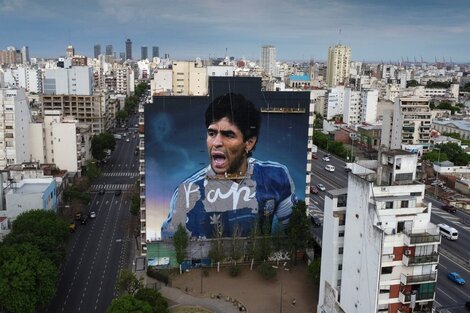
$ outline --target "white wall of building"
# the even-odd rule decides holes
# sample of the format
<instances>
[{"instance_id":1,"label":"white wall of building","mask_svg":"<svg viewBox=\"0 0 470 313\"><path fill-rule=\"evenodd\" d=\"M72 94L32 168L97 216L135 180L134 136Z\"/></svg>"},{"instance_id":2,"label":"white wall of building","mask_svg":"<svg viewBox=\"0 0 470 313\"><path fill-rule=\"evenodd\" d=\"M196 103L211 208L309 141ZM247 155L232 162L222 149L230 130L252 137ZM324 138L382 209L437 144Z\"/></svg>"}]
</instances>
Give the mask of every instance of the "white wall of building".
<instances>
[{"instance_id":1,"label":"white wall of building","mask_svg":"<svg viewBox=\"0 0 470 313\"><path fill-rule=\"evenodd\" d=\"M349 125L355 125L360 123L361 119L361 92L353 90L350 88L345 88L344 91L343 119L343 122Z\"/></svg>"},{"instance_id":2,"label":"white wall of building","mask_svg":"<svg viewBox=\"0 0 470 313\"><path fill-rule=\"evenodd\" d=\"M165 93L172 93L173 73L171 69L156 69L153 74L153 78L151 81L151 94L164 92Z\"/></svg>"},{"instance_id":3,"label":"white wall of building","mask_svg":"<svg viewBox=\"0 0 470 313\"><path fill-rule=\"evenodd\" d=\"M378 95L378 90L362 90L361 93L361 122L372 124L377 122L377 117Z\"/></svg>"},{"instance_id":4,"label":"white wall of building","mask_svg":"<svg viewBox=\"0 0 470 313\"><path fill-rule=\"evenodd\" d=\"M344 86L339 86L337 87L331 88L328 94L327 106L326 119L329 120L333 118L334 116L343 114L343 110L345 94L345 90Z\"/></svg>"}]
</instances>

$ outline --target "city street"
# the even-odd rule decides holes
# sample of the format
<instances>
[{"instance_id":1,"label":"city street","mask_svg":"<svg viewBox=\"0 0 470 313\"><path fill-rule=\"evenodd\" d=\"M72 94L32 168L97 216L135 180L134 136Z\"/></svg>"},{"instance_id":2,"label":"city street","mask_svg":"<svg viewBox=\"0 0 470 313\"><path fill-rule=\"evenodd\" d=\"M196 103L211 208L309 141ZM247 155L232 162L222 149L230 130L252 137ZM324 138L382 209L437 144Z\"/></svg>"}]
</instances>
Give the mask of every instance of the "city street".
<instances>
[{"instance_id":1,"label":"city street","mask_svg":"<svg viewBox=\"0 0 470 313\"><path fill-rule=\"evenodd\" d=\"M466 301L470 301L470 244L470 225L462 222L470 218L470 214L460 211L453 213L449 213L440 209L442 203L429 197L425 197L425 201L434 203L431 213L431 221L435 224L444 223L459 230L459 240L453 241L442 238L440 247L441 251L438 268L438 282L436 292L435 307L451 307L448 309L442 309L441 312L448 313L466 312L464 308L460 308ZM323 161L322 158L327 153L320 151L317 152L318 159L312 160L312 186L321 183L326 187L326 191L332 189L347 188L347 177L348 173L344 171L345 162L332 155L329 162ZM325 192L319 191L318 194L310 196L311 202L309 209L323 220L323 209L325 196ZM452 282L447 277L447 273L457 271L468 282L463 286L459 286ZM311 230L313 235L321 240L323 227L312 227ZM335 172L329 172L324 169L326 164L335 165Z\"/></svg>"},{"instance_id":2,"label":"city street","mask_svg":"<svg viewBox=\"0 0 470 313\"><path fill-rule=\"evenodd\" d=\"M138 157L134 152L139 140L136 128L129 127L127 131L123 130L127 136L120 140L116 140L116 148L107 163L102 166L103 175L90 187L91 203L88 210L96 212L96 218L88 220L87 225L78 225L76 233L71 234L68 248L67 259L61 271L56 295L51 304L44 312L51 313L65 312L69 313L78 312L105 312L111 302L117 295L115 285L118 273L123 268L130 268L134 251L134 237L129 228L130 212L129 214L130 202L127 191L135 187L138 176ZM102 188L106 189L104 195L97 192ZM122 194L117 195L115 190L122 190ZM136 117L130 123L136 123ZM129 142L124 139L129 137Z\"/></svg>"}]
</instances>

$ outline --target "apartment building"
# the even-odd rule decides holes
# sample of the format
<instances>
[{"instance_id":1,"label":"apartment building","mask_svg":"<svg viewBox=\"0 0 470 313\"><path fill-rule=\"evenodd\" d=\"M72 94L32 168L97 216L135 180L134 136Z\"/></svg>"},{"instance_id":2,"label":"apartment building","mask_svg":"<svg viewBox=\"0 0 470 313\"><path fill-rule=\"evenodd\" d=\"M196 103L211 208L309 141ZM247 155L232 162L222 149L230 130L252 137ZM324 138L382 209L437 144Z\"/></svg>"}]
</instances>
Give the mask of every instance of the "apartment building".
<instances>
[{"instance_id":1,"label":"apartment building","mask_svg":"<svg viewBox=\"0 0 470 313\"><path fill-rule=\"evenodd\" d=\"M325 200L322 245L322 258L318 311L323 313L340 312L388 312L392 313L431 312L435 295L437 277L438 249L441 239L437 226L430 222L431 214L431 204L424 205L425 185L415 181L416 175L417 155L403 150L389 150L379 154L378 161L365 161L362 165L354 163L348 176L348 188L328 191Z\"/></svg>"},{"instance_id":2,"label":"apartment building","mask_svg":"<svg viewBox=\"0 0 470 313\"><path fill-rule=\"evenodd\" d=\"M41 70L37 68L33 68L26 66L21 65L17 67L5 69L4 74L4 82L5 86L24 88L27 92L42 93L42 74Z\"/></svg>"},{"instance_id":3,"label":"apartment building","mask_svg":"<svg viewBox=\"0 0 470 313\"><path fill-rule=\"evenodd\" d=\"M276 49L274 46L270 45L263 45L261 48L260 63L260 67L265 71L263 72L270 76L275 76L276 58Z\"/></svg>"},{"instance_id":4,"label":"apartment building","mask_svg":"<svg viewBox=\"0 0 470 313\"><path fill-rule=\"evenodd\" d=\"M207 69L203 66L201 62L185 61L172 61L172 89L174 95L183 95L202 96L208 94L208 86Z\"/></svg>"},{"instance_id":5,"label":"apartment building","mask_svg":"<svg viewBox=\"0 0 470 313\"><path fill-rule=\"evenodd\" d=\"M43 105L42 110L43 116L46 110L60 110L62 116L72 116L81 123L88 123L91 127L91 132L94 134L99 134L105 131L113 125L112 117L106 114L106 109L109 104L110 95L104 92L98 92L92 95L41 95L41 101Z\"/></svg>"},{"instance_id":6,"label":"apartment building","mask_svg":"<svg viewBox=\"0 0 470 313\"><path fill-rule=\"evenodd\" d=\"M25 90L21 88L0 88L0 169L4 169L8 165L30 161L30 152L29 124L31 121L31 115L28 101Z\"/></svg>"},{"instance_id":7,"label":"apartment building","mask_svg":"<svg viewBox=\"0 0 470 313\"><path fill-rule=\"evenodd\" d=\"M326 106L326 111L323 116L328 120L330 120L336 116L344 114L343 113L345 94L345 90L344 86L336 86L338 87L331 88L328 93L327 95Z\"/></svg>"},{"instance_id":8,"label":"apartment building","mask_svg":"<svg viewBox=\"0 0 470 313\"><path fill-rule=\"evenodd\" d=\"M423 146L423 150L427 151L431 145L430 137L431 123L431 111L429 105L430 99L421 97L401 97L395 99L393 111L388 110L383 112L383 126L381 144L390 149L401 149L403 145L419 145Z\"/></svg>"},{"instance_id":9,"label":"apartment building","mask_svg":"<svg viewBox=\"0 0 470 313\"><path fill-rule=\"evenodd\" d=\"M31 150L33 159L41 163L54 163L58 168L72 172L81 172L82 168L86 165L86 161L92 159L91 150L91 142L92 136L90 124L79 124L78 120L71 117L62 117L60 110L45 110L42 122L30 124Z\"/></svg>"},{"instance_id":10,"label":"apartment building","mask_svg":"<svg viewBox=\"0 0 470 313\"><path fill-rule=\"evenodd\" d=\"M343 85L348 83L350 72L351 52L351 48L341 44L329 47L328 53L327 76L326 74L327 83L328 87L334 87L338 85Z\"/></svg>"},{"instance_id":11,"label":"apartment building","mask_svg":"<svg viewBox=\"0 0 470 313\"><path fill-rule=\"evenodd\" d=\"M57 68L45 69L44 74L44 94L49 95L93 95L93 71L91 67L83 66L74 66L70 68Z\"/></svg>"}]
</instances>

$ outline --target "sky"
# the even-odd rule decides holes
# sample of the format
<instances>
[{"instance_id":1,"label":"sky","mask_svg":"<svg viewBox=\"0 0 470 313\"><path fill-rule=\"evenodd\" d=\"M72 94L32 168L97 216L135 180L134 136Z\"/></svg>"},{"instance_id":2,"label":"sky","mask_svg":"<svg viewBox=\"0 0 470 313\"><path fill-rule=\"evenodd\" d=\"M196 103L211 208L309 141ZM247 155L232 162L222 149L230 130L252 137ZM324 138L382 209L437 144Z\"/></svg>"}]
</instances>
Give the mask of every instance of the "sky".
<instances>
[{"instance_id":1,"label":"sky","mask_svg":"<svg viewBox=\"0 0 470 313\"><path fill-rule=\"evenodd\" d=\"M436 60L457 63L470 62L470 0L464 0L296 0L166 0L0 0L0 51L12 45L18 49L25 45L29 47L30 57L51 58L64 56L67 45L72 44L77 55L93 56L93 46L99 43L103 52L107 44L112 44L115 52L124 52L126 38L132 39L133 47L133 59L140 58L140 46L149 46L149 55L153 46L159 46L161 56L167 53L174 59L191 60L202 58L231 56L255 61L259 59L261 46L268 44L276 47L276 60L287 61L327 60L328 47L340 43L352 47L352 61L369 61L398 62L402 60L432 62Z\"/></svg>"}]
</instances>

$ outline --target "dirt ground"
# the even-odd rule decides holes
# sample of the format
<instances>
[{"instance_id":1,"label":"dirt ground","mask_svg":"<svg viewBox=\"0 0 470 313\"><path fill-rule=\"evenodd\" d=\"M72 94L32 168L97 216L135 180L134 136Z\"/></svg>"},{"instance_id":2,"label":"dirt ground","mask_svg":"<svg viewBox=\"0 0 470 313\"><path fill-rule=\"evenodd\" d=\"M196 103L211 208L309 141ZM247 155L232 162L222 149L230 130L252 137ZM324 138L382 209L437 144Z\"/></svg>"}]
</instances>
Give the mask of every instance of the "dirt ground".
<instances>
[{"instance_id":1,"label":"dirt ground","mask_svg":"<svg viewBox=\"0 0 470 313\"><path fill-rule=\"evenodd\" d=\"M273 281L265 281L256 270L250 271L248 266L242 267L241 274L236 277L230 277L228 268L221 268L219 273L215 269L209 269L209 276L202 275L199 269L195 269L181 275L172 278L172 287L180 288L195 296L204 296L208 297L221 293L224 298L228 296L237 300L245 305L249 313L279 312L290 313L316 313L316 307L318 300L318 287L307 277L305 264L299 263L298 265L291 267L289 271L278 269L278 275ZM281 300L281 289L282 291L282 310L280 310ZM201 275L203 293L201 295ZM295 306L291 303L295 297Z\"/></svg>"}]
</instances>

